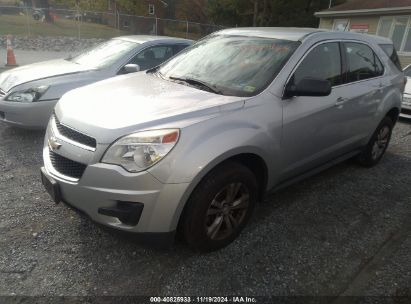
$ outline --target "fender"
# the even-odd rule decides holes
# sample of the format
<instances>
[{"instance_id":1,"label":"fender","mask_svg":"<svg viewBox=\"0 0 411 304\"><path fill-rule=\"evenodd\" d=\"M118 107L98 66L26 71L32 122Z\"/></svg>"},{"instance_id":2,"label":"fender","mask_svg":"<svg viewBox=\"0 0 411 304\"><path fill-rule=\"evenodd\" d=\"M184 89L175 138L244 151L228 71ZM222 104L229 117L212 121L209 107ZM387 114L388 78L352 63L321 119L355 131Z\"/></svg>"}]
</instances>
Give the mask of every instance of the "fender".
<instances>
[{"instance_id":1,"label":"fender","mask_svg":"<svg viewBox=\"0 0 411 304\"><path fill-rule=\"evenodd\" d=\"M271 177L275 175L269 172L276 170L280 170L280 165L277 160L279 160L280 142L281 136L275 136L267 130L265 130L256 122L249 122L245 119L233 119L229 113L213 119L214 124L212 128L203 128L203 122L193 125L182 130L180 141L172 152L158 165L148 171L161 182L169 184L176 184L185 183L187 186L180 200L175 207L171 225L171 230L176 228L182 212L192 192L204 177L217 166L223 162L235 156L243 154L252 154L262 159L268 169L267 176L267 189L276 182ZM241 115L246 115L247 111L242 111ZM235 111L237 116L239 111Z\"/></svg>"}]
</instances>

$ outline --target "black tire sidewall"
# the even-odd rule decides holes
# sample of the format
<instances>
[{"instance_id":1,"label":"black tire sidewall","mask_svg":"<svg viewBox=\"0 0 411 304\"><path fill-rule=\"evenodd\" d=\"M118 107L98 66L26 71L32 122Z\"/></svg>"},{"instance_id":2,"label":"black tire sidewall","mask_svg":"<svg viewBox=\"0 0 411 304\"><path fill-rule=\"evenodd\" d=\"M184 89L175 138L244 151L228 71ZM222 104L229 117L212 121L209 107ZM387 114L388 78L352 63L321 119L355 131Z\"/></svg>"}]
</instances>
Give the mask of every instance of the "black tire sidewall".
<instances>
[{"instance_id":1,"label":"black tire sidewall","mask_svg":"<svg viewBox=\"0 0 411 304\"><path fill-rule=\"evenodd\" d=\"M253 173L245 166L233 162L229 162L216 168L206 175L193 192L187 203L183 218L182 231L185 239L190 246L201 251L211 251L219 249L228 245L237 237L246 225L252 215L254 207L258 197L258 187L256 179ZM224 187L233 182L241 182L247 187L250 196L249 207L243 221L232 235L222 240L212 240L207 236L204 223L209 206L217 193L221 191Z\"/></svg>"},{"instance_id":2,"label":"black tire sidewall","mask_svg":"<svg viewBox=\"0 0 411 304\"><path fill-rule=\"evenodd\" d=\"M364 151L361 153L358 159L361 165L368 167L370 167L376 165L381 159L384 155L389 145L391 138L394 125L392 121L389 117L385 117L380 123L375 131L372 136ZM384 126L388 126L390 130L390 131L387 144L382 154L376 159L375 160L372 156L372 150L375 143L377 141L378 135L380 131Z\"/></svg>"}]
</instances>

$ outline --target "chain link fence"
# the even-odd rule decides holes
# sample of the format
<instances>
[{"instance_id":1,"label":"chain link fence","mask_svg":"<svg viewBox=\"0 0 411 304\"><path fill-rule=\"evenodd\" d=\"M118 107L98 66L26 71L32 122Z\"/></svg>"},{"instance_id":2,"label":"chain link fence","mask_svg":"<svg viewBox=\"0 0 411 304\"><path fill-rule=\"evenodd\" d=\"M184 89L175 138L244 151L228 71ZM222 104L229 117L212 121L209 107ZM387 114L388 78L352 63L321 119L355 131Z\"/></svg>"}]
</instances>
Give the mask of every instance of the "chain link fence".
<instances>
[{"instance_id":1,"label":"chain link fence","mask_svg":"<svg viewBox=\"0 0 411 304\"><path fill-rule=\"evenodd\" d=\"M26 7L6 6L0 6L0 36L10 34L16 37L70 37L78 39L87 39L91 38L104 39L122 35L142 34L153 35L162 35L193 39L198 39L223 28L222 26L198 23L181 20L164 19L153 16L147 17L108 12L81 11L77 10L57 9L47 9Z\"/></svg>"}]
</instances>

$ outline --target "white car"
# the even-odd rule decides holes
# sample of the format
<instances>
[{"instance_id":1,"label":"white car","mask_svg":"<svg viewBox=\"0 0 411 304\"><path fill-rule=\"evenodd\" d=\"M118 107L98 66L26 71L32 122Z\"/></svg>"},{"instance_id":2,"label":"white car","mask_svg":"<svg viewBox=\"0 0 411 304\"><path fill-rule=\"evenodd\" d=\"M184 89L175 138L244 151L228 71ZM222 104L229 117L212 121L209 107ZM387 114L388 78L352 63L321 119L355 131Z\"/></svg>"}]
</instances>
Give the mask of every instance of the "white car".
<instances>
[{"instance_id":1,"label":"white car","mask_svg":"<svg viewBox=\"0 0 411 304\"><path fill-rule=\"evenodd\" d=\"M400 116L407 118L411 118L411 65L408 65L404 70L404 74L407 76L408 80L406 85L405 88L403 96L402 108Z\"/></svg>"}]
</instances>

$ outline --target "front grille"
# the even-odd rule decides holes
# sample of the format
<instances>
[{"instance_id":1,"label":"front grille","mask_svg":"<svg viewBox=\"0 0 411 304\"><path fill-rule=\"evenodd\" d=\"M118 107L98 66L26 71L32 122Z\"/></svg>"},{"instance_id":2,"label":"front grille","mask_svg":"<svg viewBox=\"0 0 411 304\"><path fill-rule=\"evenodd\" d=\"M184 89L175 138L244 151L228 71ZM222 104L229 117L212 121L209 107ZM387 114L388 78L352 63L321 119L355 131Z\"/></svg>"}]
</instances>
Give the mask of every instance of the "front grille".
<instances>
[{"instance_id":1,"label":"front grille","mask_svg":"<svg viewBox=\"0 0 411 304\"><path fill-rule=\"evenodd\" d=\"M52 151L49 151L49 154L52 165L57 172L65 176L67 176L73 178L80 179L82 176L87 166L87 165L73 161L62 156Z\"/></svg>"},{"instance_id":2,"label":"front grille","mask_svg":"<svg viewBox=\"0 0 411 304\"><path fill-rule=\"evenodd\" d=\"M61 124L56 115L54 115L54 118L57 129L58 130L60 134L73 141L94 149L96 148L97 144L95 139L89 136L79 132L73 129L62 124Z\"/></svg>"},{"instance_id":3,"label":"front grille","mask_svg":"<svg viewBox=\"0 0 411 304\"><path fill-rule=\"evenodd\" d=\"M5 93L4 91L0 89L0 97L4 97L6 95L6 91Z\"/></svg>"}]
</instances>

